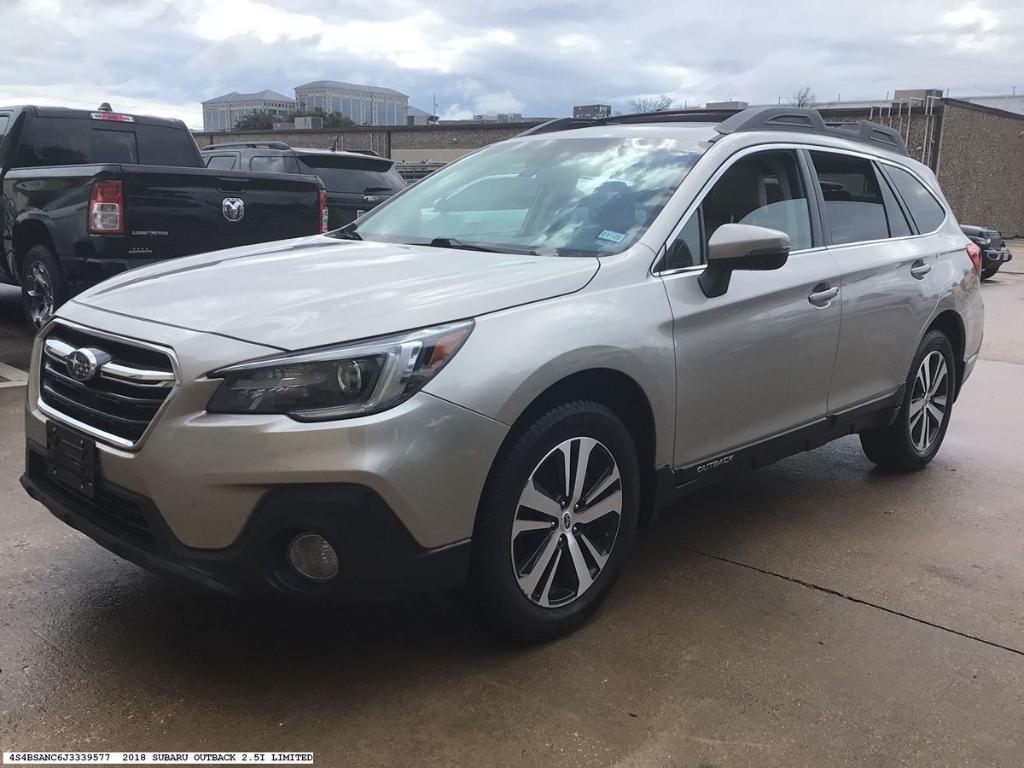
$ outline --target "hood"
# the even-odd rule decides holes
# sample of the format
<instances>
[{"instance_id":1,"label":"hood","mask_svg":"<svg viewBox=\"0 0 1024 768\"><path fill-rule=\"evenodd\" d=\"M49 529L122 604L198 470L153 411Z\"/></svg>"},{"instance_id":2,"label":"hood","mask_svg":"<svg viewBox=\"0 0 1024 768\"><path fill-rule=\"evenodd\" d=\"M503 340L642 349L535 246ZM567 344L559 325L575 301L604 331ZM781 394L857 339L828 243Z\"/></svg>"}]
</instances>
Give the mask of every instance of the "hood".
<instances>
[{"instance_id":1,"label":"hood","mask_svg":"<svg viewBox=\"0 0 1024 768\"><path fill-rule=\"evenodd\" d=\"M74 301L99 309L197 331L215 333L286 350L301 349L391 333L474 316L571 293L584 287L600 267L597 258L540 257L371 242L349 241L319 236L252 246L173 260L126 272L76 297Z\"/></svg>"}]
</instances>

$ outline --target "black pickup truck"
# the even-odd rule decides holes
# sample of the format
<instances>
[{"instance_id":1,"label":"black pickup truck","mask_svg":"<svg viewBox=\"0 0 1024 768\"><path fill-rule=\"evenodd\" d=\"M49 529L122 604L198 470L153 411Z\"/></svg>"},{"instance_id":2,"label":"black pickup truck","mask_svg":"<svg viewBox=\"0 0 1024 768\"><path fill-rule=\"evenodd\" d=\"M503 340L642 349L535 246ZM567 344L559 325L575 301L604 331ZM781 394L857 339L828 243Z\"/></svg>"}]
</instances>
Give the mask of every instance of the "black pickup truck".
<instances>
[{"instance_id":1,"label":"black pickup truck","mask_svg":"<svg viewBox=\"0 0 1024 768\"><path fill-rule=\"evenodd\" d=\"M180 256L327 231L327 202L323 184L317 176L208 170L189 130L181 121L115 113L105 108L95 111L25 106L0 109L0 207L0 281L21 285L27 319L37 328L46 322L59 305L78 292L126 269Z\"/></svg>"}]
</instances>

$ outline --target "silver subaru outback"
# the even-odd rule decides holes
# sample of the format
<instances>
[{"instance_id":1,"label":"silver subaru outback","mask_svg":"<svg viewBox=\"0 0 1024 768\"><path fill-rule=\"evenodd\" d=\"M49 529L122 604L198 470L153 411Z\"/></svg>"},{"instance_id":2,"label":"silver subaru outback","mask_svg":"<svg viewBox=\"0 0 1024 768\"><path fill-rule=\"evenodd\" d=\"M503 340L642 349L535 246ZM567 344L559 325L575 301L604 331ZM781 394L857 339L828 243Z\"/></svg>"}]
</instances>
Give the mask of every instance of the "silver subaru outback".
<instances>
[{"instance_id":1,"label":"silver subaru outback","mask_svg":"<svg viewBox=\"0 0 1024 768\"><path fill-rule=\"evenodd\" d=\"M526 640L553 637L580 624L602 602L622 568L636 531L680 495L711 482L856 432L870 461L891 470L920 470L936 455L981 343L980 252L963 235L929 168L911 159L896 131L872 124L826 125L813 110L749 109L714 125L673 113L549 123L452 163L348 226L327 235L211 253L129 271L71 300L36 338L27 409L27 466L22 484L55 515L132 562L232 593L282 595L321 601L360 599L418 589L464 586L487 621Z\"/></svg>"}]
</instances>

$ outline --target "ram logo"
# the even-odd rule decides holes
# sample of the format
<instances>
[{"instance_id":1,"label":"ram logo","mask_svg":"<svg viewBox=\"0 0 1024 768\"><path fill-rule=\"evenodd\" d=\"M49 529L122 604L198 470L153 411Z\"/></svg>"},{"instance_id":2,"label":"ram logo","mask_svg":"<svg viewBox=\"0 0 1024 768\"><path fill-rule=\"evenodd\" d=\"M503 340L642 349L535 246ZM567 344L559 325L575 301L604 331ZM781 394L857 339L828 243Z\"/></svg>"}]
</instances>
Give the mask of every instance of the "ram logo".
<instances>
[{"instance_id":1,"label":"ram logo","mask_svg":"<svg viewBox=\"0 0 1024 768\"><path fill-rule=\"evenodd\" d=\"M225 219L230 222L237 222L242 220L244 216L244 200L237 198L224 198L222 202L222 212Z\"/></svg>"},{"instance_id":2,"label":"ram logo","mask_svg":"<svg viewBox=\"0 0 1024 768\"><path fill-rule=\"evenodd\" d=\"M734 456L735 455L732 454L713 460L697 466L696 470L697 474L701 474L728 464L733 460Z\"/></svg>"}]
</instances>

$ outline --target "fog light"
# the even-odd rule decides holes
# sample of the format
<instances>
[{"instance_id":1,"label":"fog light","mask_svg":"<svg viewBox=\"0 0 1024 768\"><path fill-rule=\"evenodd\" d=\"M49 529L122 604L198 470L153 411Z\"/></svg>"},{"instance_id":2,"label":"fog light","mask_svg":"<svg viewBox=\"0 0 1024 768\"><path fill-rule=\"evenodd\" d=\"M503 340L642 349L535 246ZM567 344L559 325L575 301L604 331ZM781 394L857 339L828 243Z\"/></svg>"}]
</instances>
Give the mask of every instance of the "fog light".
<instances>
[{"instance_id":1,"label":"fog light","mask_svg":"<svg viewBox=\"0 0 1024 768\"><path fill-rule=\"evenodd\" d=\"M323 537L317 534L308 532L300 534L293 538L288 547L287 553L290 565L297 573L306 578L317 581L326 581L335 577L339 570L339 564L336 552L329 542Z\"/></svg>"}]
</instances>

